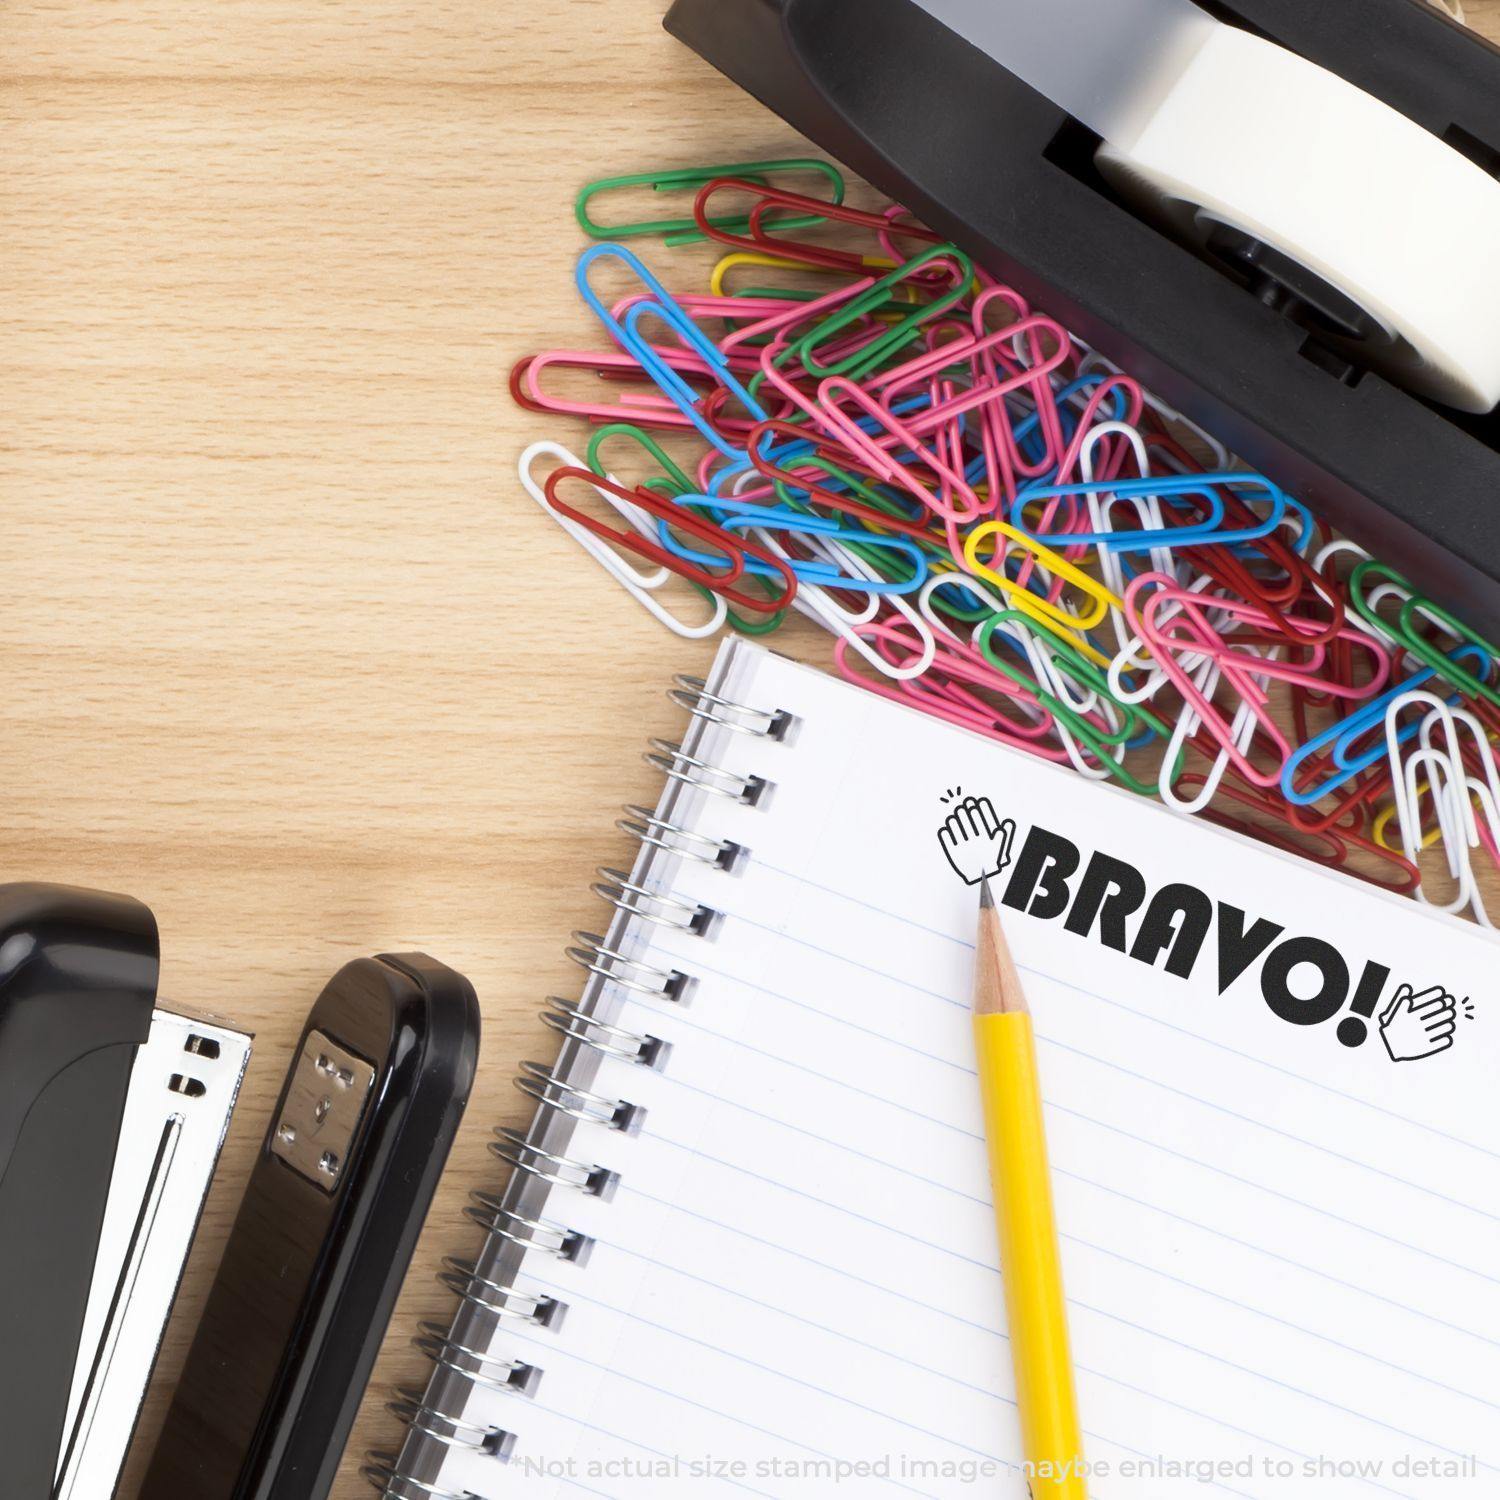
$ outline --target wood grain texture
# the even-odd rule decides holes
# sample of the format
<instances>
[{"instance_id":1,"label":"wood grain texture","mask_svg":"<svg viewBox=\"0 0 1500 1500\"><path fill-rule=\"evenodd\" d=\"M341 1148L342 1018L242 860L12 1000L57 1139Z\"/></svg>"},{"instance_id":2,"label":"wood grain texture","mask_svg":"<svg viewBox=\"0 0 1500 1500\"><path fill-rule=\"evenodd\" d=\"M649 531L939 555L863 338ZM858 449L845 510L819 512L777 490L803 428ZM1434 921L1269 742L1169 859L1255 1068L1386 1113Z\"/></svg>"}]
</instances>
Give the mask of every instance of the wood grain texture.
<instances>
[{"instance_id":1,"label":"wood grain texture","mask_svg":"<svg viewBox=\"0 0 1500 1500\"><path fill-rule=\"evenodd\" d=\"M635 755L643 736L677 726L660 690L670 673L705 666L713 647L676 641L583 566L570 542L539 519L513 480L515 453L543 430L503 398L512 359L541 344L595 341L571 287L573 190L606 170L783 154L794 136L660 31L663 0L361 0L11 0L0 12L0 107L7 167L0 181L0 451L10 563L0 611L5 677L3 876L121 888L151 904L163 927L166 997L256 1031L252 1068L169 1339L142 1437L150 1443L305 1013L330 973L356 954L421 947L468 973L480 991L486 1028L481 1077L336 1493L344 1500L366 1493L355 1472L360 1451L398 1436L379 1397L423 1369L408 1340L419 1317L447 1318L453 1299L432 1280L438 1256L478 1241L458 1212L468 1190L499 1178L485 1147L490 1125L523 1117L509 1078L518 1057L551 1052L535 1012L547 992L577 992L561 947L570 929L602 920L586 886L593 866L628 853L611 822L619 802L651 799L657 779ZM1500 37L1500 0L1481 0L1470 15Z\"/></svg>"}]
</instances>

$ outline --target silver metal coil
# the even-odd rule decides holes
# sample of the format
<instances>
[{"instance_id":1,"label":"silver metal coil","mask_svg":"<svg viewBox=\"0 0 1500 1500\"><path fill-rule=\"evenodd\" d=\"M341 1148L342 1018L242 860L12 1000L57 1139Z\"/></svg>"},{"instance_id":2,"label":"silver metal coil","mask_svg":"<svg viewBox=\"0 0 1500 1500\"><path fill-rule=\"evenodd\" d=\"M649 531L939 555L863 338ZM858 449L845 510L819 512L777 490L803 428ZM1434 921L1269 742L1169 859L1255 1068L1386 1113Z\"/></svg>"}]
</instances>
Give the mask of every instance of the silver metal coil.
<instances>
[{"instance_id":1,"label":"silver metal coil","mask_svg":"<svg viewBox=\"0 0 1500 1500\"><path fill-rule=\"evenodd\" d=\"M556 1328L564 1316L566 1305L549 1296L528 1294L481 1276L474 1262L450 1256L444 1258L438 1280L465 1300L503 1319L507 1318L543 1328Z\"/></svg>"},{"instance_id":2,"label":"silver metal coil","mask_svg":"<svg viewBox=\"0 0 1500 1500\"><path fill-rule=\"evenodd\" d=\"M509 1460L517 1439L514 1434L492 1425L480 1425L458 1418L427 1405L421 1392L403 1388L387 1403L387 1409L414 1430L450 1448L475 1452L504 1462Z\"/></svg>"},{"instance_id":3,"label":"silver metal coil","mask_svg":"<svg viewBox=\"0 0 1500 1500\"><path fill-rule=\"evenodd\" d=\"M497 1127L495 1133L498 1139L489 1143L491 1153L515 1169L555 1186L570 1187L607 1201L613 1194L619 1180L618 1174L597 1164L588 1165L543 1149L528 1142L522 1133L508 1127Z\"/></svg>"},{"instance_id":4,"label":"silver metal coil","mask_svg":"<svg viewBox=\"0 0 1500 1500\"><path fill-rule=\"evenodd\" d=\"M659 1071L663 1068L671 1050L669 1043L649 1034L635 1032L606 1022L584 1012L579 1004L553 996L548 999L549 1009L540 1012L540 1018L549 1028L606 1056Z\"/></svg>"},{"instance_id":5,"label":"silver metal coil","mask_svg":"<svg viewBox=\"0 0 1500 1500\"><path fill-rule=\"evenodd\" d=\"M501 1394L533 1396L543 1373L538 1367L519 1360L507 1360L492 1353L471 1348L456 1341L449 1330L434 1322L422 1322L413 1340L414 1346L435 1364L460 1376L473 1386Z\"/></svg>"},{"instance_id":6,"label":"silver metal coil","mask_svg":"<svg viewBox=\"0 0 1500 1500\"><path fill-rule=\"evenodd\" d=\"M708 934L719 918L719 914L708 906L683 901L674 896L634 883L626 872L602 866L597 872L601 879L590 886L591 892L626 914L662 927L703 936Z\"/></svg>"},{"instance_id":7,"label":"silver metal coil","mask_svg":"<svg viewBox=\"0 0 1500 1500\"><path fill-rule=\"evenodd\" d=\"M529 1218L507 1209L498 1195L475 1189L470 1195L471 1201L464 1209L465 1215L494 1235L528 1250L542 1250L561 1260L581 1266L586 1263L594 1242L590 1237L548 1221Z\"/></svg>"},{"instance_id":8,"label":"silver metal coil","mask_svg":"<svg viewBox=\"0 0 1500 1500\"><path fill-rule=\"evenodd\" d=\"M422 1323L413 1342L436 1366L463 1379L472 1388L527 1397L534 1393L543 1372L536 1366L458 1341L457 1328ZM691 975L634 958L599 934L576 931L566 953L581 969L624 990L653 1000L685 1003L696 982ZM463 1212L497 1241L582 1266L594 1240L557 1222L509 1209L500 1195L475 1190ZM479 1273L478 1262L448 1256L438 1279L464 1303L494 1318L545 1328L558 1327L567 1306L552 1296L524 1292ZM672 1050L663 1039L614 1024L584 1010L582 1004L552 996L540 1017L550 1030L603 1056L659 1070ZM523 1061L515 1085L544 1110L628 1133L638 1130L646 1112L638 1105L575 1085L543 1063ZM698 935L708 935L720 915L712 908L642 884L625 871L601 867L593 891L629 919ZM569 1187L607 1201L619 1183L618 1172L537 1146L518 1130L499 1126L488 1149L510 1168L553 1187ZM717 869L730 871L747 855L743 845L697 833L643 806L628 805L616 826L646 847ZM502 1428L474 1423L427 1405L421 1392L402 1388L388 1406L413 1432L445 1447L510 1459L516 1439ZM798 721L785 711L756 709L710 691L702 679L678 675L668 697L694 718L738 734L783 741ZM644 759L671 781L744 805L758 805L772 788L764 777L728 771L665 740L653 739ZM412 1478L400 1469L400 1456L375 1450L360 1472L389 1500L480 1500L474 1495Z\"/></svg>"},{"instance_id":9,"label":"silver metal coil","mask_svg":"<svg viewBox=\"0 0 1500 1500\"><path fill-rule=\"evenodd\" d=\"M745 853L743 846L729 840L716 840L676 825L640 805L626 805L623 810L627 816L616 821L616 827L643 844L689 860L725 870L732 869Z\"/></svg>"},{"instance_id":10,"label":"silver metal coil","mask_svg":"<svg viewBox=\"0 0 1500 1500\"><path fill-rule=\"evenodd\" d=\"M470 1491L457 1492L416 1480L404 1474L397 1468L398 1456L389 1452L371 1451L366 1454L366 1461L360 1470L361 1476L379 1491L384 1500L481 1500Z\"/></svg>"},{"instance_id":11,"label":"silver metal coil","mask_svg":"<svg viewBox=\"0 0 1500 1500\"><path fill-rule=\"evenodd\" d=\"M626 1134L637 1134L645 1115L644 1109L627 1101L611 1098L570 1083L552 1073L546 1064L529 1060L519 1063L520 1073L513 1080L516 1087L543 1107L583 1122L601 1124Z\"/></svg>"},{"instance_id":12,"label":"silver metal coil","mask_svg":"<svg viewBox=\"0 0 1500 1500\"><path fill-rule=\"evenodd\" d=\"M574 944L565 950L568 957L585 970L609 980L622 988L654 998L682 1002L690 992L693 984L691 977L678 970L665 970L643 963L608 945L601 935L576 930L573 934Z\"/></svg>"},{"instance_id":13,"label":"silver metal coil","mask_svg":"<svg viewBox=\"0 0 1500 1500\"><path fill-rule=\"evenodd\" d=\"M765 779L757 775L744 775L726 770L686 753L680 744L654 738L649 741L651 748L644 756L645 761L667 778L740 804L755 806L763 799L769 786Z\"/></svg>"},{"instance_id":14,"label":"silver metal coil","mask_svg":"<svg viewBox=\"0 0 1500 1500\"><path fill-rule=\"evenodd\" d=\"M748 706L709 692L704 680L679 673L674 679L676 686L667 694L670 701L696 717L739 733L778 740L783 739L794 720L792 716L780 710L765 710Z\"/></svg>"}]
</instances>

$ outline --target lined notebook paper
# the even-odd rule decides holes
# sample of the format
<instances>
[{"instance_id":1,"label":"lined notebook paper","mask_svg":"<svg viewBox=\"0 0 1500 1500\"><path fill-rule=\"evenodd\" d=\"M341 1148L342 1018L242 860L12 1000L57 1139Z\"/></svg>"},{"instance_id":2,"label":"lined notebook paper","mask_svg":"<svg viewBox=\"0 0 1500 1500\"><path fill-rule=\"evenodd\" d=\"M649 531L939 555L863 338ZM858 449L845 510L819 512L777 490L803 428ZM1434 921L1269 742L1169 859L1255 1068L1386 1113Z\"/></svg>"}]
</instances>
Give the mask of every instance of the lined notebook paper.
<instances>
[{"instance_id":1,"label":"lined notebook paper","mask_svg":"<svg viewBox=\"0 0 1500 1500\"><path fill-rule=\"evenodd\" d=\"M662 815L708 839L743 846L732 869L657 855L637 866L636 881L715 914L707 934L622 919L614 939L642 968L691 977L682 1000L604 982L592 1000L614 1025L670 1044L658 1068L596 1057L591 1092L636 1106L633 1132L570 1120L565 1156L618 1174L611 1196L554 1188L542 1216L593 1241L583 1264L530 1250L505 1279L566 1309L553 1326L468 1312L453 1337L541 1371L530 1396L447 1381L464 1423L507 1433L508 1459L413 1441L406 1468L440 1491L486 1497L1025 1495L969 1020L976 890L938 832L972 798L1016 825L997 891L1035 1015L1091 1483L1097 1500L1171 1500L1180 1496L1429 1500L1500 1495L1500 1021L1495 940L1478 930L951 728L742 642L726 646L709 686L728 699L791 716L782 740L699 723L694 758L766 784L754 803L673 786Z\"/></svg>"}]
</instances>

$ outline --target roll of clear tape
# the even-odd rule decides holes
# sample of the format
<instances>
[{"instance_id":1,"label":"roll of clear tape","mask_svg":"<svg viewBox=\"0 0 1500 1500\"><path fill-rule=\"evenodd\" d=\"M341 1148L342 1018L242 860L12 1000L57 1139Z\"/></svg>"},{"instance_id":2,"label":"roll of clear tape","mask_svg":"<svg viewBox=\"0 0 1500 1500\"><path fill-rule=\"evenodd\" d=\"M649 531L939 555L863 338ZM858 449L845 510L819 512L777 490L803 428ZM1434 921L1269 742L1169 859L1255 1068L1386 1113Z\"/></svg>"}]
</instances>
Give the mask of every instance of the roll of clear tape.
<instances>
[{"instance_id":1,"label":"roll of clear tape","mask_svg":"<svg viewBox=\"0 0 1500 1500\"><path fill-rule=\"evenodd\" d=\"M1356 303L1378 327L1350 356L1418 394L1467 412L1486 413L1500 403L1500 182L1435 136L1371 95L1269 41L1220 24L1207 34L1134 132L1099 149L1097 166L1118 192L1177 235L1203 247L1220 225L1271 246Z\"/></svg>"},{"instance_id":2,"label":"roll of clear tape","mask_svg":"<svg viewBox=\"0 0 1500 1500\"><path fill-rule=\"evenodd\" d=\"M1346 352L1350 363L1379 370L1410 390L1461 410L1486 413L1500 403L1500 278L1490 270L1500 252L1500 182L1429 132L1369 94L1266 39L1220 22L1190 0L913 0L919 6L1081 122L1107 143L1096 159L1106 178L1144 213L1200 247L1222 226L1269 247L1357 304L1375 328ZM1453 0L1434 0L1451 14L1462 12Z\"/></svg>"},{"instance_id":3,"label":"roll of clear tape","mask_svg":"<svg viewBox=\"0 0 1500 1500\"><path fill-rule=\"evenodd\" d=\"M1212 33L1223 26L1192 0L914 0L915 4L1109 142L1126 141L1136 135Z\"/></svg>"}]
</instances>

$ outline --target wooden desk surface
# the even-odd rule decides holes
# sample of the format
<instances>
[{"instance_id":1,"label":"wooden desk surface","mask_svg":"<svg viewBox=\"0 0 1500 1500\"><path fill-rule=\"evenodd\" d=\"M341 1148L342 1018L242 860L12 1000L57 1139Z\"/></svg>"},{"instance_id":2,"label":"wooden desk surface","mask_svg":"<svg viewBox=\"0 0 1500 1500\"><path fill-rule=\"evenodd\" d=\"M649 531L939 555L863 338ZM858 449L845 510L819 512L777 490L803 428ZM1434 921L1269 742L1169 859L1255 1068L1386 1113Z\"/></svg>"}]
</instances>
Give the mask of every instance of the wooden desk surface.
<instances>
[{"instance_id":1,"label":"wooden desk surface","mask_svg":"<svg viewBox=\"0 0 1500 1500\"><path fill-rule=\"evenodd\" d=\"M147 1443L183 1353L306 1010L329 975L350 956L420 946L471 975L484 1005L482 1074L335 1493L359 1497L358 1454L399 1435L380 1398L424 1369L408 1341L417 1318L447 1319L454 1299L432 1279L439 1256L478 1243L459 1211L469 1189L500 1180L485 1147L490 1125L524 1116L509 1079L517 1058L551 1052L535 1011L548 992L576 993L577 976L560 951L570 929L603 920L587 888L593 866L628 854L612 823L618 803L652 798L657 780L636 755L643 736L678 724L660 689L671 673L706 665L713 646L676 641L582 565L570 541L540 520L513 480L517 450L549 429L504 399L504 372L529 347L597 339L571 289L576 185L606 171L785 154L796 138L660 31L664 0L365 0L354 6L283 0L9 0L0 19L0 106L7 162L0 196L0 462L11 559L0 611L5 690L3 876L124 889L151 904L162 923L165 997L255 1031L256 1053L159 1373ZM1500 0L1474 0L1470 17L1500 37Z\"/></svg>"}]
</instances>

